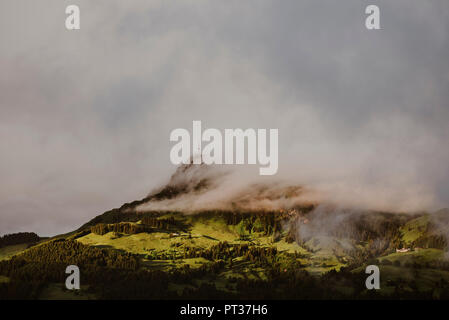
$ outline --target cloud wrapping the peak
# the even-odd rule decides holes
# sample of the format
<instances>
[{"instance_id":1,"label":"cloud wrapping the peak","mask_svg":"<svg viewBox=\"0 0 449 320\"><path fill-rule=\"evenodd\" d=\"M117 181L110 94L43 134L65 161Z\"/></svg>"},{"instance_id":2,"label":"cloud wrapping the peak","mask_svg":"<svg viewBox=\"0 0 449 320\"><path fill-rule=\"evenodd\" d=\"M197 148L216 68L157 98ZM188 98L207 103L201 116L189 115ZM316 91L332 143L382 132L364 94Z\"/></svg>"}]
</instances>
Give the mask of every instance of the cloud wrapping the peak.
<instances>
[{"instance_id":1,"label":"cloud wrapping the peak","mask_svg":"<svg viewBox=\"0 0 449 320\"><path fill-rule=\"evenodd\" d=\"M192 120L201 120L205 128L279 128L279 173L274 179L312 187L347 205L403 210L432 209L449 205L449 125L449 3L445 0L425 2L419 0L375 1L381 9L381 31L367 31L364 25L366 1L353 0L343 1L160 1L78 0L81 11L81 31L67 31L64 26L66 1L48 0L3 0L0 4L0 212L0 234L30 230L46 236L73 230L95 215L126 202L145 197L148 191L166 182L175 169L169 160L169 133L175 128L191 128ZM258 179L257 168L250 168L245 178L235 180L243 185Z\"/></svg>"}]
</instances>

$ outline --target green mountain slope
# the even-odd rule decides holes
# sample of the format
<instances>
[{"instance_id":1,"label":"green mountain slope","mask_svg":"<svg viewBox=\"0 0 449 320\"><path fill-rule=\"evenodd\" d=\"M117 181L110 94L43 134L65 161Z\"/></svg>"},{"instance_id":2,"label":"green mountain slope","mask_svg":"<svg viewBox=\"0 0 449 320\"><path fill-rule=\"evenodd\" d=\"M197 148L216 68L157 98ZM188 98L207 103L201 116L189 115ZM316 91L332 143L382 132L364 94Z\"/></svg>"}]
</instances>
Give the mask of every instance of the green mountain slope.
<instances>
[{"instance_id":1,"label":"green mountain slope","mask_svg":"<svg viewBox=\"0 0 449 320\"><path fill-rule=\"evenodd\" d=\"M333 298L353 299L368 298L449 298L449 264L447 258L449 222L447 209L433 214L423 213L414 215L363 210L343 210L327 205L312 203L297 203L286 208L266 209L249 209L244 206L250 201L264 203L266 198L288 202L303 191L300 187L279 188L273 189L256 186L232 202L232 206L215 210L148 210L148 204L200 194L214 184L206 177L196 178L188 172L190 166L179 169L167 186L138 201L131 202L96 217L73 232L30 244L16 243L0 247L0 298L75 299L105 299L228 298L310 299ZM82 278L82 290L75 292L66 290L63 285L66 277L65 268L70 263L80 267ZM365 267L371 264L379 265L381 272L381 290L368 291L365 286Z\"/></svg>"}]
</instances>

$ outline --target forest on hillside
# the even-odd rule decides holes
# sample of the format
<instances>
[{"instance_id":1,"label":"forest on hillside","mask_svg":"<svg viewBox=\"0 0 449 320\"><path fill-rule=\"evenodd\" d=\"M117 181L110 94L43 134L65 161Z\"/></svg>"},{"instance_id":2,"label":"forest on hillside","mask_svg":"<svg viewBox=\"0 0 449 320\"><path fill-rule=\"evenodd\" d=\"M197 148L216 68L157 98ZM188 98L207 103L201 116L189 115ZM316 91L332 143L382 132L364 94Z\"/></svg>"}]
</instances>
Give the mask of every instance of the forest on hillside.
<instances>
[{"instance_id":1,"label":"forest on hillside","mask_svg":"<svg viewBox=\"0 0 449 320\"><path fill-rule=\"evenodd\" d=\"M311 208L300 208L293 213L288 211L275 213L267 211L247 212L205 211L189 217L178 213L157 212L135 213L117 215L115 211L105 213L71 234L54 238L35 245L9 259L0 261L0 275L9 281L0 281L0 299L38 299L46 287L53 283L63 284L67 276L65 272L66 265L78 265L82 275L83 290L99 299L215 299L372 299L379 298L434 299L449 299L449 283L447 277L436 278L429 288L421 289L417 281L387 280L391 290L388 294L366 290L364 283L365 275L363 265L375 264L387 269L402 268L416 274L430 271L437 274L449 272L449 262L441 259L427 260L392 260L384 258L394 254L396 249L405 245L403 230L412 228L407 224L417 217L387 214L383 213L351 215L341 221L340 225L329 231L329 235L337 239L350 238L352 245L332 252L341 267L335 268L323 261L317 267L327 271L319 275L308 272L317 262L310 257L320 256L322 248L313 245L316 241L312 234L301 234L304 223L312 225L314 221L309 222ZM91 234L102 237L113 233L118 240L133 235L166 235L161 241L167 241L167 249L158 251L151 249L150 254L138 254L104 245L85 245L78 240ZM219 221L237 233L233 241L208 240L212 245L204 247L191 233L191 229L198 224L214 229ZM436 231L436 226L430 223L419 229L423 233L406 245L421 246L435 250L447 250L446 238ZM30 233L2 236L7 245L23 242L36 242L40 238ZM289 251L278 248L279 243L296 244L301 251ZM261 245L257 238L269 239L269 244ZM186 240L179 242L169 242L182 235ZM150 267L165 264L169 267L162 269ZM191 265L185 261L196 261Z\"/></svg>"}]
</instances>

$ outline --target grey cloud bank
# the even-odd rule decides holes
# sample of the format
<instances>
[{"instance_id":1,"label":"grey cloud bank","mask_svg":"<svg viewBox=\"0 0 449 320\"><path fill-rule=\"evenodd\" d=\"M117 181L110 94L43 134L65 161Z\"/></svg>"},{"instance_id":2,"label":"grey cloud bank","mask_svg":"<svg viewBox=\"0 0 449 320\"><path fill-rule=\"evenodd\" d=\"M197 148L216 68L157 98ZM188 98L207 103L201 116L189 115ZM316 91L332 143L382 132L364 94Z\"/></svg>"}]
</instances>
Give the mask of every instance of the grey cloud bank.
<instances>
[{"instance_id":1,"label":"grey cloud bank","mask_svg":"<svg viewBox=\"0 0 449 320\"><path fill-rule=\"evenodd\" d=\"M64 26L66 6L72 2L55 0L23 1L4 0L0 4L0 233L35 231L42 235L51 235L72 230L97 214L128 201L140 198L168 179L174 168L169 159L171 129L190 126L198 118L212 128L279 128L279 179L288 179L320 189L336 199L349 204L399 210L435 209L449 205L449 4L446 0L425 2L416 0L382 1L90 1L76 1L81 10L81 30L67 31ZM364 10L367 4L378 4L381 10L381 31L368 31L364 26Z\"/></svg>"}]
</instances>

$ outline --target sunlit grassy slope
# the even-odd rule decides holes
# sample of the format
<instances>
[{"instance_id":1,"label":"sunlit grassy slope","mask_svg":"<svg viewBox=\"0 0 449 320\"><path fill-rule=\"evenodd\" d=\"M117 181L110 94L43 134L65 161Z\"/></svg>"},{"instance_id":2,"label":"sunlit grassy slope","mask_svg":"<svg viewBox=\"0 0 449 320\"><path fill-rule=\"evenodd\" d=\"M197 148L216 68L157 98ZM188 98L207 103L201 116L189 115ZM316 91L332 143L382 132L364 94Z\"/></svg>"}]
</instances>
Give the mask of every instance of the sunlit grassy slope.
<instances>
[{"instance_id":1,"label":"sunlit grassy slope","mask_svg":"<svg viewBox=\"0 0 449 320\"><path fill-rule=\"evenodd\" d=\"M0 261L8 259L17 254L25 250L28 246L28 244L24 243L26 244L21 244L8 246L1 248L0 249Z\"/></svg>"},{"instance_id":2,"label":"sunlit grassy slope","mask_svg":"<svg viewBox=\"0 0 449 320\"><path fill-rule=\"evenodd\" d=\"M339 270L344 264L337 259L332 250L337 244L334 239L321 237L312 239L306 244L315 250L312 254L296 242L288 243L282 236L277 239L257 232L248 232L244 240L240 237L236 226L227 225L224 220L218 217L203 217L175 214L167 214L158 218L162 219L174 216L190 228L173 232L158 232L131 234L122 234L111 232L101 235L90 233L78 238L77 241L87 245L120 250L140 255L142 259L142 266L150 268L164 270L180 267L187 264L193 268L198 267L207 262L204 258L188 259L180 259L184 248L189 247L205 249L224 241L233 244L241 244L245 243L263 247L276 247L279 252L283 253L298 254L297 261L303 265L305 270L318 275L333 269ZM257 279L265 277L262 270L255 269L251 264L241 262L235 258L235 264L223 273L223 277L235 277L240 278L244 277ZM154 255L164 253L166 259L148 259Z\"/></svg>"},{"instance_id":3,"label":"sunlit grassy slope","mask_svg":"<svg viewBox=\"0 0 449 320\"><path fill-rule=\"evenodd\" d=\"M426 233L429 221L429 215L424 215L420 217L412 220L408 222L402 227L400 229L404 243L404 245L408 246L409 245L414 241L425 234Z\"/></svg>"},{"instance_id":4,"label":"sunlit grassy slope","mask_svg":"<svg viewBox=\"0 0 449 320\"><path fill-rule=\"evenodd\" d=\"M414 263L423 264L439 259L443 258L445 254L443 251L444 250L429 248L427 249L420 249L416 251L412 251L401 253L393 253L379 258L378 260L382 263L388 260L394 263L397 261L403 265L407 263Z\"/></svg>"}]
</instances>

